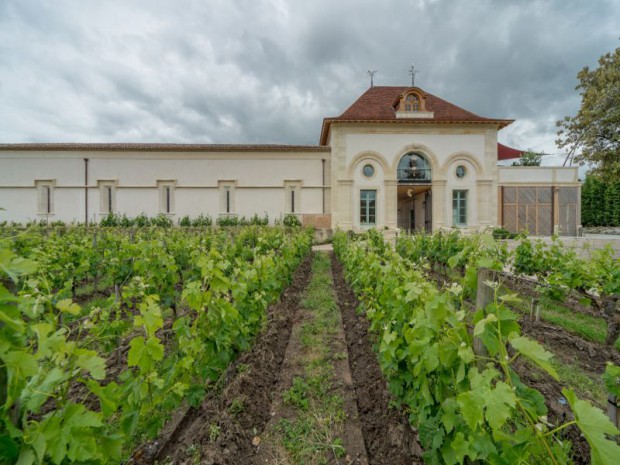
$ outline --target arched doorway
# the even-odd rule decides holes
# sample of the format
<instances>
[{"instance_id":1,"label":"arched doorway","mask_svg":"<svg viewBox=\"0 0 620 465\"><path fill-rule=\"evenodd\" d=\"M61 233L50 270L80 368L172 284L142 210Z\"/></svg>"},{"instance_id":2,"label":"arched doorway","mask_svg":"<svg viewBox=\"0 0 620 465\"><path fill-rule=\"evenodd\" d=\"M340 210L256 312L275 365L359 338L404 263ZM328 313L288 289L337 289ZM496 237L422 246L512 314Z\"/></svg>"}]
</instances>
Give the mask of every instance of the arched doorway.
<instances>
[{"instance_id":1,"label":"arched doorway","mask_svg":"<svg viewBox=\"0 0 620 465\"><path fill-rule=\"evenodd\" d=\"M432 232L432 192L431 188L432 176L431 166L428 160L421 152L409 152L400 159L397 169L397 178L398 182L397 193L397 224L400 229L412 232L417 231Z\"/></svg>"}]
</instances>

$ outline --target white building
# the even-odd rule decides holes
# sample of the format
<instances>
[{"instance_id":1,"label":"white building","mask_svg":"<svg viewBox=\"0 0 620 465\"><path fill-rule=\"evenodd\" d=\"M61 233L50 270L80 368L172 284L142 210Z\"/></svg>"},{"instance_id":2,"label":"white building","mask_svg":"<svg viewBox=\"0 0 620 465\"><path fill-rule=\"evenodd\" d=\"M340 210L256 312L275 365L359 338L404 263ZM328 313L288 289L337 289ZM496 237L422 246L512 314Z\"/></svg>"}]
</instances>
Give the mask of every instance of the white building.
<instances>
[{"instance_id":1,"label":"white building","mask_svg":"<svg viewBox=\"0 0 620 465\"><path fill-rule=\"evenodd\" d=\"M415 87L371 87L339 117L325 118L318 146L254 145L138 144L0 144L0 209L0 220L23 222L39 219L69 222L95 222L112 211L130 216L166 214L176 221L183 216L268 215L272 220L290 212L299 215L304 223L318 227L362 230L367 228L432 230L454 227L477 230L500 226L514 231L528 229L531 234L548 235L554 231L575 236L580 224L580 188L576 168L498 167L497 161L520 153L497 143L497 132L513 120L480 117Z\"/></svg>"}]
</instances>

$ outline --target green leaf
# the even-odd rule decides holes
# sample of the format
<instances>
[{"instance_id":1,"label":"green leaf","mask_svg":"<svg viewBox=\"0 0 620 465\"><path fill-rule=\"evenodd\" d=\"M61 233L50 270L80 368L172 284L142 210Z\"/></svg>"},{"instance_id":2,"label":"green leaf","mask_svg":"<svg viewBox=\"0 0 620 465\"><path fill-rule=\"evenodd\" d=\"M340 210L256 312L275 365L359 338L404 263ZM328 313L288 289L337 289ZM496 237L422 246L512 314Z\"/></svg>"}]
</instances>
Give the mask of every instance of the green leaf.
<instances>
[{"instance_id":1,"label":"green leaf","mask_svg":"<svg viewBox=\"0 0 620 465\"><path fill-rule=\"evenodd\" d=\"M34 452L29 446L24 446L21 450L17 461L15 465L31 465L35 463L36 457Z\"/></svg>"},{"instance_id":2,"label":"green leaf","mask_svg":"<svg viewBox=\"0 0 620 465\"><path fill-rule=\"evenodd\" d=\"M559 380L558 374L549 361L553 356L553 354L545 350L544 347L537 342L526 337L520 336L521 337L516 337L510 340L511 345L524 356L536 364L552 376L555 380Z\"/></svg>"},{"instance_id":3,"label":"green leaf","mask_svg":"<svg viewBox=\"0 0 620 465\"><path fill-rule=\"evenodd\" d=\"M608 361L605 372L602 377L606 387L609 392L613 394L617 397L620 397L620 366L615 365Z\"/></svg>"},{"instance_id":4,"label":"green leaf","mask_svg":"<svg viewBox=\"0 0 620 465\"><path fill-rule=\"evenodd\" d=\"M106 363L104 359L98 356L96 351L84 349L76 349L74 353L77 357L76 364L78 367L89 372L92 378L99 380L105 378L106 367Z\"/></svg>"},{"instance_id":5,"label":"green leaf","mask_svg":"<svg viewBox=\"0 0 620 465\"><path fill-rule=\"evenodd\" d=\"M488 323L496 322L497 321L497 317L493 314L489 314L484 318L477 322L474 328L474 333L473 331L474 336L479 336L484 332L485 328Z\"/></svg>"},{"instance_id":6,"label":"green leaf","mask_svg":"<svg viewBox=\"0 0 620 465\"><path fill-rule=\"evenodd\" d=\"M57 386L67 379L67 374L57 367L54 367L46 374L42 381L39 382L38 376L33 377L24 391L22 391L22 397L21 402L24 403L26 410L37 413L40 408L54 392Z\"/></svg>"},{"instance_id":7,"label":"green leaf","mask_svg":"<svg viewBox=\"0 0 620 465\"><path fill-rule=\"evenodd\" d=\"M474 430L483 422L483 412L484 400L478 391L468 391L458 395L458 403L464 419L469 427Z\"/></svg>"},{"instance_id":8,"label":"green leaf","mask_svg":"<svg viewBox=\"0 0 620 465\"><path fill-rule=\"evenodd\" d=\"M151 371L154 365L153 361L160 361L163 357L164 349L159 340L155 337L151 337L145 342L144 337L136 337L131 340L130 345L130 349L128 355L128 366L139 366L142 373Z\"/></svg>"},{"instance_id":9,"label":"green leaf","mask_svg":"<svg viewBox=\"0 0 620 465\"><path fill-rule=\"evenodd\" d=\"M7 434L2 434L0 437L0 463L14 463L17 458L18 458L19 450L17 443Z\"/></svg>"},{"instance_id":10,"label":"green leaf","mask_svg":"<svg viewBox=\"0 0 620 465\"><path fill-rule=\"evenodd\" d=\"M140 314L134 318L134 326L144 326L149 336L154 336L157 330L163 327L163 320L160 307L157 303L156 296L149 296L146 301L146 302L140 305Z\"/></svg>"},{"instance_id":11,"label":"green leaf","mask_svg":"<svg viewBox=\"0 0 620 465\"><path fill-rule=\"evenodd\" d=\"M466 344L463 342L459 348L458 351L458 355L461 359L465 363L467 364L471 362L475 359L475 355L471 347Z\"/></svg>"},{"instance_id":12,"label":"green leaf","mask_svg":"<svg viewBox=\"0 0 620 465\"><path fill-rule=\"evenodd\" d=\"M105 386L102 386L94 380L88 380L86 384L90 391L98 397L101 409L105 417L109 417L117 410L121 400L121 392L117 383L111 382Z\"/></svg>"},{"instance_id":13,"label":"green leaf","mask_svg":"<svg viewBox=\"0 0 620 465\"><path fill-rule=\"evenodd\" d=\"M494 431L499 430L510 416L513 408L515 407L517 398L510 386L504 382L498 381L495 386L490 395L486 396L486 407L485 418L493 430Z\"/></svg>"},{"instance_id":14,"label":"green leaf","mask_svg":"<svg viewBox=\"0 0 620 465\"><path fill-rule=\"evenodd\" d=\"M80 315L81 309L79 305L75 303L70 299L63 299L56 304L57 309L64 313L68 313L75 316Z\"/></svg>"},{"instance_id":15,"label":"green leaf","mask_svg":"<svg viewBox=\"0 0 620 465\"><path fill-rule=\"evenodd\" d=\"M620 446L615 442L607 439L606 435L615 436L620 434L620 431L612 424L604 413L591 405L588 401L577 399L573 390L563 389L562 391L565 397L568 401L574 414L578 426L590 445L592 465L616 465L620 456Z\"/></svg>"}]
</instances>

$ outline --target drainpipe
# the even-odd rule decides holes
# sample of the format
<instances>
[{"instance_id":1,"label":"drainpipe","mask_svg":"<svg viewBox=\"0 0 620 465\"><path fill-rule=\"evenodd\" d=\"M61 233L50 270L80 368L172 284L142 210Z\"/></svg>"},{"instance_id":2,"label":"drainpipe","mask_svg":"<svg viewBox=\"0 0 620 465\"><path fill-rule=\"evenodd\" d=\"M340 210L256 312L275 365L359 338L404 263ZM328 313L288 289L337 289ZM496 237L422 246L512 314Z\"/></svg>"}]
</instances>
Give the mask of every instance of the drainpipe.
<instances>
[{"instance_id":1,"label":"drainpipe","mask_svg":"<svg viewBox=\"0 0 620 465\"><path fill-rule=\"evenodd\" d=\"M325 163L326 159L322 159L322 209L322 213L325 214Z\"/></svg>"},{"instance_id":2,"label":"drainpipe","mask_svg":"<svg viewBox=\"0 0 620 465\"><path fill-rule=\"evenodd\" d=\"M89 215L88 206L88 164L89 160L88 158L84 158L84 189L85 211L85 226L88 226L88 219Z\"/></svg>"}]
</instances>

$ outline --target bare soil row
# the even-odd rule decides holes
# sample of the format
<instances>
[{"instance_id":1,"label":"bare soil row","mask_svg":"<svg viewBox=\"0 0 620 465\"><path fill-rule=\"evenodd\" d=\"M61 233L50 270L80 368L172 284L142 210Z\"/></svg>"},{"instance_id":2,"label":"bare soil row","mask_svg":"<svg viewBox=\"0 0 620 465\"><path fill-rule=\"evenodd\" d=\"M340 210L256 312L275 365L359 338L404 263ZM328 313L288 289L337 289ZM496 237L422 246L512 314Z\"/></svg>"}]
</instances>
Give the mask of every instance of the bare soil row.
<instances>
[{"instance_id":1,"label":"bare soil row","mask_svg":"<svg viewBox=\"0 0 620 465\"><path fill-rule=\"evenodd\" d=\"M282 392L290 386L297 369L295 359L298 329L305 317L301 302L305 289L311 278L311 257L308 257L295 273L292 285L284 292L280 301L269 308L266 328L257 338L252 349L244 354L228 369L216 388L212 389L200 407L183 412L168 432L145 449L148 453L138 454L133 463L202 464L263 464L276 463L266 451L267 444L260 439L266 437L275 416L286 415L279 407ZM391 399L373 351L366 320L355 313L358 301L344 280L341 265L332 256L332 268L335 293L342 317L342 331L337 331L333 343L334 351L343 350L346 344L346 356L334 366L336 373L334 383L343 397L347 416L343 426L342 436L346 452L345 458L327 457L327 463L343 465L363 464L380 465L405 465L421 463L421 450L413 430L402 412L390 407Z\"/></svg>"}]
</instances>

